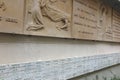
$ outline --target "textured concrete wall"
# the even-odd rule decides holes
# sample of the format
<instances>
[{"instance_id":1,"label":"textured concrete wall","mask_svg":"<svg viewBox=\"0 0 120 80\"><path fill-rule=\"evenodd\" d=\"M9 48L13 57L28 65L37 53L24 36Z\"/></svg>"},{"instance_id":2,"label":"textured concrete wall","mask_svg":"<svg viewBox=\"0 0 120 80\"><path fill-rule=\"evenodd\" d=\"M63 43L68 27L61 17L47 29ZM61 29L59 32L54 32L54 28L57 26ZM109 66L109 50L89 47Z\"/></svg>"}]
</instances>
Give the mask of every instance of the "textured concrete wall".
<instances>
[{"instance_id":1,"label":"textured concrete wall","mask_svg":"<svg viewBox=\"0 0 120 80\"><path fill-rule=\"evenodd\" d=\"M113 43L101 42L91 41L73 40L66 39L50 38L40 37L24 36L16 35L0 34L0 64L18 63L25 62L41 61L52 60L58 59L62 59L76 57L90 56L95 55L108 54L115 53L119 53L120 51L120 43Z\"/></svg>"},{"instance_id":2,"label":"textured concrete wall","mask_svg":"<svg viewBox=\"0 0 120 80\"><path fill-rule=\"evenodd\" d=\"M27 63L19 64L3 65L0 66L0 80L65 80L78 76L83 75L87 73L102 69L110 66L115 65L120 63L120 54L113 54L109 55L93 56L89 57L73 58L64 59L60 60L48 61L43 61Z\"/></svg>"},{"instance_id":3,"label":"textured concrete wall","mask_svg":"<svg viewBox=\"0 0 120 80\"><path fill-rule=\"evenodd\" d=\"M80 76L69 80L116 80L120 79L120 64L118 65L116 65L102 70L92 73L82 76ZM114 79L115 78L117 79Z\"/></svg>"}]
</instances>

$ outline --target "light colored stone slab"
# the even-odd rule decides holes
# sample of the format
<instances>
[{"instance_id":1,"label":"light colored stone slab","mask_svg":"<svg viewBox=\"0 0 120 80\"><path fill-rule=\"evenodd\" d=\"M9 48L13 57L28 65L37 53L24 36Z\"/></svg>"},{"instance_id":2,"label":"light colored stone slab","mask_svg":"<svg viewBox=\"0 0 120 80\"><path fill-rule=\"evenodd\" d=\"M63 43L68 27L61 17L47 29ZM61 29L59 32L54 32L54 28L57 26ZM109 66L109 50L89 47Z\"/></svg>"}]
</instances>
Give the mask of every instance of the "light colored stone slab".
<instances>
[{"instance_id":1,"label":"light colored stone slab","mask_svg":"<svg viewBox=\"0 0 120 80\"><path fill-rule=\"evenodd\" d=\"M120 63L120 54L112 54L108 55L102 55L87 57L75 58L61 59L63 60L46 61L35 62L27 63L18 64L2 65L0 67L0 79L3 80L65 80L82 75L92 72L115 65Z\"/></svg>"},{"instance_id":2,"label":"light colored stone slab","mask_svg":"<svg viewBox=\"0 0 120 80\"><path fill-rule=\"evenodd\" d=\"M99 0L99 9L98 22L97 35L98 33L98 40L109 41L113 41L113 36L112 27L112 23L111 25L112 21L112 8L110 7L111 6L105 3L101 0Z\"/></svg>"},{"instance_id":3,"label":"light colored stone slab","mask_svg":"<svg viewBox=\"0 0 120 80\"><path fill-rule=\"evenodd\" d=\"M75 38L80 39L85 39L96 40L97 36L97 24L98 10L98 1L96 0L73 0L73 24L72 28L73 34L71 35Z\"/></svg>"},{"instance_id":4,"label":"light colored stone slab","mask_svg":"<svg viewBox=\"0 0 120 80\"><path fill-rule=\"evenodd\" d=\"M114 35L114 40L112 41L119 42L120 42L120 13L117 11L113 10L113 19L112 23L113 29L113 35L114 33L113 37Z\"/></svg>"},{"instance_id":5,"label":"light colored stone slab","mask_svg":"<svg viewBox=\"0 0 120 80\"><path fill-rule=\"evenodd\" d=\"M113 29L111 24L112 22L112 9L109 5L104 3L103 1L99 0L74 0L73 3L73 21L72 32L73 30L72 35L73 37L79 39L95 40L106 41L113 41Z\"/></svg>"},{"instance_id":6,"label":"light colored stone slab","mask_svg":"<svg viewBox=\"0 0 120 80\"><path fill-rule=\"evenodd\" d=\"M66 37L71 37L71 23L72 7L72 0L26 0L26 22L24 30L25 34L31 35L48 36L59 37L63 37L68 38Z\"/></svg>"},{"instance_id":7,"label":"light colored stone slab","mask_svg":"<svg viewBox=\"0 0 120 80\"><path fill-rule=\"evenodd\" d=\"M120 30L118 29L119 27L119 23L120 19L119 16L119 12L114 11L110 5L103 3L103 1L101 0L10 0L0 0L0 32L7 33L15 33L27 35L46 36L56 37L65 38L72 38L79 39L92 40L107 41L116 42L120 42L120 38L119 36ZM112 16L112 11L113 11L113 15ZM118 16L117 18L116 20L116 16Z\"/></svg>"},{"instance_id":8,"label":"light colored stone slab","mask_svg":"<svg viewBox=\"0 0 120 80\"><path fill-rule=\"evenodd\" d=\"M23 29L24 17L24 0L0 0L0 32L9 33L23 33Z\"/></svg>"}]
</instances>

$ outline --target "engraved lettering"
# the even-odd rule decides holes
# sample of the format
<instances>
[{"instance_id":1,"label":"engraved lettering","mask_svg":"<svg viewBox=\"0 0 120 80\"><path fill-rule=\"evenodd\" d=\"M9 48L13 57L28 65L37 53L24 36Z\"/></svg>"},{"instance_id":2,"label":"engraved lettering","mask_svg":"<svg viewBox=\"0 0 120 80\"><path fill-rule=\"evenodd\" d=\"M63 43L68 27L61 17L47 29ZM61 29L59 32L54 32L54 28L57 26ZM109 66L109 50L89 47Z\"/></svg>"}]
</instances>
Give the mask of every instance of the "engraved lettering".
<instances>
[{"instance_id":1,"label":"engraved lettering","mask_svg":"<svg viewBox=\"0 0 120 80\"><path fill-rule=\"evenodd\" d=\"M97 30L97 21L98 23L97 18L97 10L98 12L97 6L99 5L93 5L94 2L93 2L89 4L88 5L88 0L74 0L73 11L74 9L73 16L73 21L74 25L72 26L74 26L73 31L76 33L73 35L79 35L76 37L80 38L78 37L80 36L81 39L81 36L85 35L87 35L82 38L84 39L88 39L86 38L90 39L93 39L96 34L95 33Z\"/></svg>"},{"instance_id":2,"label":"engraved lettering","mask_svg":"<svg viewBox=\"0 0 120 80\"><path fill-rule=\"evenodd\" d=\"M5 21L8 22L14 23L18 23L17 19L8 18L7 17Z\"/></svg>"}]
</instances>

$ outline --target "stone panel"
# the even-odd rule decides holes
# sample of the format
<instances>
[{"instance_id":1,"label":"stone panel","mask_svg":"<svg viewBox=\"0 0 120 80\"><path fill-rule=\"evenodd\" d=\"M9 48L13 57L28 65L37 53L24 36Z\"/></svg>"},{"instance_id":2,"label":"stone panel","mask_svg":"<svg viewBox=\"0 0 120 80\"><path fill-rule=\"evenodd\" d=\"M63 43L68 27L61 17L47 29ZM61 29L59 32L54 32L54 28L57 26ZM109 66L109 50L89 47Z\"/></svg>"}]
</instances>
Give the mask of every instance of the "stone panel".
<instances>
[{"instance_id":1,"label":"stone panel","mask_svg":"<svg viewBox=\"0 0 120 80\"><path fill-rule=\"evenodd\" d=\"M98 32L98 40L109 41L113 41L113 37L112 24L111 25L112 21L112 8L110 7L111 6L105 3L101 0L99 0L99 10L98 23L97 34Z\"/></svg>"},{"instance_id":2,"label":"stone panel","mask_svg":"<svg viewBox=\"0 0 120 80\"><path fill-rule=\"evenodd\" d=\"M120 12L113 10L111 6L105 3L101 0L10 0L12 1L4 0L0 0L0 32L7 33L14 33L28 35L43 36L47 36L65 38L70 38L90 40L107 41L116 42L120 42L120 34L119 25L120 17L119 19Z\"/></svg>"},{"instance_id":3,"label":"stone panel","mask_svg":"<svg viewBox=\"0 0 120 80\"><path fill-rule=\"evenodd\" d=\"M97 19L98 15L98 0L73 0L73 25L72 29L73 33L72 35L74 38L81 39L85 39L96 40L97 36L97 26L98 20L97 22L98 17Z\"/></svg>"},{"instance_id":4,"label":"stone panel","mask_svg":"<svg viewBox=\"0 0 120 80\"><path fill-rule=\"evenodd\" d=\"M113 28L113 32L114 36L113 34L114 38L115 43L116 42L120 42L120 12L119 12L115 10L113 10L113 19L112 24Z\"/></svg>"},{"instance_id":5,"label":"stone panel","mask_svg":"<svg viewBox=\"0 0 120 80\"><path fill-rule=\"evenodd\" d=\"M25 34L31 35L48 36L59 37L63 37L68 38L66 37L71 37L71 23L72 7L72 0L26 0L26 22L24 30Z\"/></svg>"},{"instance_id":6,"label":"stone panel","mask_svg":"<svg viewBox=\"0 0 120 80\"><path fill-rule=\"evenodd\" d=\"M0 0L0 32L9 33L23 33L23 29L24 17L24 0Z\"/></svg>"}]
</instances>

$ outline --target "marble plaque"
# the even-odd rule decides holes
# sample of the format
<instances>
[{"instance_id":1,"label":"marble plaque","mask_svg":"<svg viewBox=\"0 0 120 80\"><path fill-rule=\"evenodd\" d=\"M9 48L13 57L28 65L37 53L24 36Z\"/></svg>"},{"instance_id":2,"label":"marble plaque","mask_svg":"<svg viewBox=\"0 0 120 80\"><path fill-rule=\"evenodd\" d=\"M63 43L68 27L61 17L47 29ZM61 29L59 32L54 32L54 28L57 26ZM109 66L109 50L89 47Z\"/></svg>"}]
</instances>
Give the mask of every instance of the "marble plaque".
<instances>
[{"instance_id":1,"label":"marble plaque","mask_svg":"<svg viewBox=\"0 0 120 80\"><path fill-rule=\"evenodd\" d=\"M97 27L98 19L97 21L98 17L98 0L73 0L73 25L72 29L73 33L72 35L74 38L81 39L85 39L96 40L97 38Z\"/></svg>"},{"instance_id":2,"label":"marble plaque","mask_svg":"<svg viewBox=\"0 0 120 80\"><path fill-rule=\"evenodd\" d=\"M0 32L9 33L22 33L23 31L22 32L23 28L23 22L24 18L23 20L24 16L24 0L0 0Z\"/></svg>"},{"instance_id":3,"label":"marble plaque","mask_svg":"<svg viewBox=\"0 0 120 80\"><path fill-rule=\"evenodd\" d=\"M118 11L114 10L113 11L113 18L112 22L113 30L113 34L114 40L112 41L119 42L120 42L120 13Z\"/></svg>"},{"instance_id":4,"label":"marble plaque","mask_svg":"<svg viewBox=\"0 0 120 80\"><path fill-rule=\"evenodd\" d=\"M71 23L72 7L72 0L26 0L26 19L24 31L25 34L34 35L46 36L63 37L71 37Z\"/></svg>"}]
</instances>

